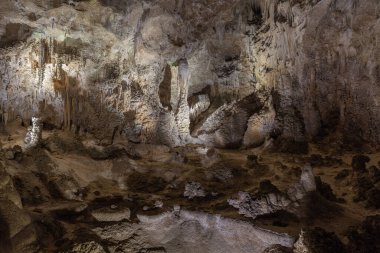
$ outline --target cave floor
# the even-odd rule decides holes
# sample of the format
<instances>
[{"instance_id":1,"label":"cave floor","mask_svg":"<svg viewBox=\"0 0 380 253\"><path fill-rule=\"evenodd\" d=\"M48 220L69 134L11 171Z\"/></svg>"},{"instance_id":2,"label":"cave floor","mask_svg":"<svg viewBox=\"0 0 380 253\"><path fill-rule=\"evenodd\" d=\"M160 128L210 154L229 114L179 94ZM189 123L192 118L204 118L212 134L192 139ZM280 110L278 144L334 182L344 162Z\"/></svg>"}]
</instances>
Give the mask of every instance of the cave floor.
<instances>
[{"instance_id":1,"label":"cave floor","mask_svg":"<svg viewBox=\"0 0 380 253\"><path fill-rule=\"evenodd\" d=\"M356 193L349 176L343 179L336 179L337 175L345 169L351 170L351 160L355 153L344 152L339 154L317 145L312 146L311 153L321 157L316 161L312 159L310 154L285 154L273 153L260 149L230 150L212 150L212 155L205 154L210 150L200 145L191 145L170 149L162 146L135 144L128 148L136 153L118 154L108 153L89 139L79 139L60 131L44 131L42 147L31 152L24 152L21 160L4 160L6 170L11 176L22 201L24 208L34 220L52 219L54 224L58 222L64 233L54 232L54 226L47 226L51 231L43 231L44 239L42 244L46 252L53 252L69 243L95 237L92 229L109 223L96 221L92 214L94 210L109 209L118 210L128 208L131 213L129 223L138 223L137 214L156 215L172 210L179 205L181 209L219 215L223 217L246 221L259 227L281 233L286 233L296 238L300 232L301 228L318 226L336 233L345 243L347 228L360 224L365 217L380 212L366 207L364 202L353 202ZM299 181L301 167L311 162L315 176L319 176L322 181L330 185L335 195L340 201L330 205L335 211L328 210L329 204L314 203L305 210L302 217L297 217L289 213L281 213L259 217L254 220L239 214L238 210L229 205L227 200L236 197L239 190L256 195L261 181L268 180L281 191L285 191L289 186ZM22 138L25 134L26 128L14 127L0 137L4 149L17 145L23 146ZM190 182L199 182L207 193L206 197L185 198L184 193L185 185ZM371 159L368 165L376 165L380 160L380 153L366 154ZM247 159L247 155L257 155L259 166L252 167ZM118 143L119 148L128 144ZM162 203L162 207L157 207L157 203Z\"/></svg>"}]
</instances>

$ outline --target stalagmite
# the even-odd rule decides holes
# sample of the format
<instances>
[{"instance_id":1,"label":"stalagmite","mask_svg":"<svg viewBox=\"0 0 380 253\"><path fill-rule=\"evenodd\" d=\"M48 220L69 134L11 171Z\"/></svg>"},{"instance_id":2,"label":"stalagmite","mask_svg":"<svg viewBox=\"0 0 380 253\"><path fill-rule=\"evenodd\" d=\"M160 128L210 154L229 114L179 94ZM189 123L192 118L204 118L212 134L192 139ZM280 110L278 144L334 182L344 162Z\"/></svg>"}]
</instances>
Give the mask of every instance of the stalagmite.
<instances>
[{"instance_id":1,"label":"stalagmite","mask_svg":"<svg viewBox=\"0 0 380 253\"><path fill-rule=\"evenodd\" d=\"M26 143L26 148L32 148L38 146L42 138L42 128L43 124L40 118L36 117L32 117L32 125L28 130L28 131L24 140L25 145Z\"/></svg>"},{"instance_id":2,"label":"stalagmite","mask_svg":"<svg viewBox=\"0 0 380 253\"><path fill-rule=\"evenodd\" d=\"M356 252L378 252L379 216L363 217L378 212L380 200L380 171L377 159L380 148L380 0L0 0L0 253L45 253L137 252L258 253L319 251L325 253Z\"/></svg>"}]
</instances>

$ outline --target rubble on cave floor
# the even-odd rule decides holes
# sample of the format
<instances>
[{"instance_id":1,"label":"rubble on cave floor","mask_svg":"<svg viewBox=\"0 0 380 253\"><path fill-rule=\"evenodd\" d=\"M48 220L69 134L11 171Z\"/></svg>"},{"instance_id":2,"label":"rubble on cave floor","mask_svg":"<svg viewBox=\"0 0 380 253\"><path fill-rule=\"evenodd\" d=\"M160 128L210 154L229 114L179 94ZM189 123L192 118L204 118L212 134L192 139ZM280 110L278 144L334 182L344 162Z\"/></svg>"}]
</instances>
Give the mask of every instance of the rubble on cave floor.
<instances>
[{"instance_id":1,"label":"rubble on cave floor","mask_svg":"<svg viewBox=\"0 0 380 253\"><path fill-rule=\"evenodd\" d=\"M1 150L1 163L9 185L14 189L12 193L2 184L1 196L12 194L19 204L15 208L29 220L25 225L33 239L24 242L9 233L9 240L25 247L40 247L48 252L130 252L126 249L144 250L148 252L172 252L176 245L184 250L195 246L199 236L204 244L216 245L221 241L230 240L215 227L206 226L203 219L210 219L211 223L223 221L227 230L240 230L239 226L251 229L263 229L268 235L260 234L259 239L252 238L243 244L235 244L231 250L255 243L258 253L266 249L289 251L302 231L315 227L334 232L338 241L347 242L347 231L360 224L365 217L378 213L375 198L371 193L377 189L377 155L359 156L349 153L337 156L320 152L321 157L312 157L313 168L309 165L311 157L307 155L275 154L257 149L237 150L213 150L219 158L207 167L194 161L210 158L210 152L205 152L198 144L177 148L164 148L160 146L136 144L114 148L93 143L89 145L89 139L78 139L59 131L52 133L45 132L40 145L32 149L25 149L21 146L12 148L8 145ZM121 232L128 233L120 245L114 237ZM353 240L354 232L350 232L351 243L359 244L366 235ZM93 156L93 149L107 154L100 159ZM5 228L14 222L12 216L5 216ZM13 149L17 158L8 159L6 154ZM160 236L153 233L151 225L162 231ZM327 246L332 243L338 248L345 244L326 241ZM299 242L295 252L301 247L310 247ZM19 143L15 134L10 143ZM316 229L317 236L328 236ZM217 247L212 250L203 252L218 252ZM235 202L239 193L240 202ZM280 243L282 238L289 243ZM180 161L175 157L184 157Z\"/></svg>"}]
</instances>

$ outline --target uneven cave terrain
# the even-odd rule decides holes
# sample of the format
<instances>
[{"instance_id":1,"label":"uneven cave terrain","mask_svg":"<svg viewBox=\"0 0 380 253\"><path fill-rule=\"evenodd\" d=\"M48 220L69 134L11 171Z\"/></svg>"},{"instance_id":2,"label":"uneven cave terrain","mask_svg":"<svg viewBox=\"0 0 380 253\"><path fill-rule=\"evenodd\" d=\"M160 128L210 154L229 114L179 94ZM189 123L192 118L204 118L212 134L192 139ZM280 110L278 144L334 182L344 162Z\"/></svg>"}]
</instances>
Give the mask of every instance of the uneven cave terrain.
<instances>
[{"instance_id":1,"label":"uneven cave terrain","mask_svg":"<svg viewBox=\"0 0 380 253\"><path fill-rule=\"evenodd\" d=\"M0 0L0 253L182 253L378 253L380 249L380 0Z\"/></svg>"}]
</instances>

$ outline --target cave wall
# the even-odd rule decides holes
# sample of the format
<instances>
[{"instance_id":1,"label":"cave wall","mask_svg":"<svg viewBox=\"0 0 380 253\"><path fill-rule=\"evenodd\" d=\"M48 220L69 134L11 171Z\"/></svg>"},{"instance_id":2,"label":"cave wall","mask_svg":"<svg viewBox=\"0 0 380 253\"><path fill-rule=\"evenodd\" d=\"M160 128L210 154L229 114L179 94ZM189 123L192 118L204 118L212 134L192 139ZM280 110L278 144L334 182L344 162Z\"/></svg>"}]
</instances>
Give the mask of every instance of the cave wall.
<instances>
[{"instance_id":1,"label":"cave wall","mask_svg":"<svg viewBox=\"0 0 380 253\"><path fill-rule=\"evenodd\" d=\"M356 1L352 0L232 0L227 1L209 0L183 0L127 1L105 0L75 1L7 0L1 2L0 31L0 95L1 117L4 124L20 116L27 125L32 116L41 116L46 124L69 130L79 135L90 134L106 144L121 140L136 142L161 143L173 146L188 143L201 143L221 147L258 146L270 137L275 138L278 146L286 150L293 144L299 148L309 141L331 138L343 144L359 145L368 143L376 146L379 142L377 95L380 78L379 38L380 34L379 2L375 0Z\"/></svg>"},{"instance_id":2,"label":"cave wall","mask_svg":"<svg viewBox=\"0 0 380 253\"><path fill-rule=\"evenodd\" d=\"M255 45L258 51L262 50L266 54L259 54L256 75L269 87L271 82L277 95L277 118L283 136L293 138L297 132L299 137L303 136L308 140L318 140L330 135L338 142L355 147L361 147L363 143L377 145L379 141L379 130L378 101L380 79L378 74L380 59L380 48L378 44L380 31L379 1L373 0L360 1L350 0L327 0L323 1L279 1L275 10L269 10L272 26L264 33L260 33L258 41Z\"/></svg>"}]
</instances>

